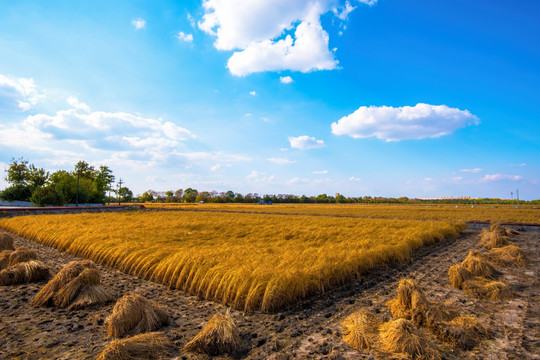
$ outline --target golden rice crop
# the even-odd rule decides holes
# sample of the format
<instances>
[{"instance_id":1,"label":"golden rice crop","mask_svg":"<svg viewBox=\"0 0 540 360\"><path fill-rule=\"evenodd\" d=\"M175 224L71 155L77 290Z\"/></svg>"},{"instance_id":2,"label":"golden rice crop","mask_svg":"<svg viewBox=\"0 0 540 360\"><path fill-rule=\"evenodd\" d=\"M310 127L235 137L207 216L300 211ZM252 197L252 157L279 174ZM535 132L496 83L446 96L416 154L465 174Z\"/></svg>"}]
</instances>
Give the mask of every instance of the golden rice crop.
<instances>
[{"instance_id":1,"label":"golden rice crop","mask_svg":"<svg viewBox=\"0 0 540 360\"><path fill-rule=\"evenodd\" d=\"M344 283L382 263L390 263L409 259L413 250L444 238L457 236L465 224L452 222L345 218L318 216L290 216L251 214L205 213L185 211L181 212L149 212L26 216L0 220L0 227L45 244L146 279L153 280L204 298L216 300L240 309L271 311Z\"/></svg>"},{"instance_id":2,"label":"golden rice crop","mask_svg":"<svg viewBox=\"0 0 540 360\"><path fill-rule=\"evenodd\" d=\"M416 205L362 204L279 204L268 206L249 204L198 204L176 203L144 203L144 207L151 208L192 210L214 212L236 212L313 215L332 216L355 216L353 217L423 220L472 221L533 223L540 224L540 209L528 206L518 208L502 205L493 206L487 205L456 205Z\"/></svg>"}]
</instances>

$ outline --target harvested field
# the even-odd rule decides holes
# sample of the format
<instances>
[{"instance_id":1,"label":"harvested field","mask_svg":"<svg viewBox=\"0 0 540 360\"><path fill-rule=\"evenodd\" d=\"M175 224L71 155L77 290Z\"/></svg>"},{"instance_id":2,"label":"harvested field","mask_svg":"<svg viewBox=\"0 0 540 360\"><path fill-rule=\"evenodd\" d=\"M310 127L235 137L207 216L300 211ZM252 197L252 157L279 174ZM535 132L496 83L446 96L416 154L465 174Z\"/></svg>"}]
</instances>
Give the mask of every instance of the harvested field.
<instances>
[{"instance_id":1,"label":"harvested field","mask_svg":"<svg viewBox=\"0 0 540 360\"><path fill-rule=\"evenodd\" d=\"M238 359L351 359L385 358L365 350L358 351L343 342L342 322L351 314L361 309L388 322L392 316L384 303L396 296L399 281L404 277L413 277L433 301L448 302L459 308L462 315L473 315L490 330L489 340L482 341L470 351L455 349L444 355L458 359L471 358L494 359L540 359L540 312L537 305L540 301L540 233L523 233L514 239L524 250L529 259L527 266L504 269L500 279L506 282L514 293L514 298L506 302L493 302L475 299L450 286L447 273L449 267L462 261L471 249L477 249L477 232L467 231L462 238L445 240L419 250L413 256L413 261L392 267L380 267L337 289L301 302L277 314L231 312L245 345L244 351L234 357ZM8 291L0 291L0 355L0 359L95 359L111 341L107 336L106 318L112 313L113 303L96 308L71 310L32 306L28 303L46 283L11 285ZM171 323L161 329L176 346L169 359L208 360L208 356L187 352L181 349L197 335L216 313L226 313L227 307L215 302L203 300L177 290L169 290L165 286L144 280L98 265L102 277L101 283L117 297L134 292L154 301L171 312ZM41 260L53 268L52 274L56 273L66 264L78 258L20 237L15 237L15 247L22 246L36 250ZM224 355L214 359L231 359Z\"/></svg>"},{"instance_id":2,"label":"harvested field","mask_svg":"<svg viewBox=\"0 0 540 360\"><path fill-rule=\"evenodd\" d=\"M42 243L146 279L155 281L206 299L215 300L245 311L275 311L306 298L350 282L366 271L385 264L394 264L408 260L414 250L447 238L456 238L464 223L432 221L367 219L297 216L273 216L257 214L239 214L207 213L203 216L196 212L131 213L28 216L0 220L0 227Z\"/></svg>"},{"instance_id":3,"label":"harvested field","mask_svg":"<svg viewBox=\"0 0 540 360\"><path fill-rule=\"evenodd\" d=\"M422 220L472 221L503 222L516 222L536 224L540 224L540 208L533 206L524 206L517 208L506 205L429 205L398 205L376 204L278 204L267 206L248 204L197 204L175 203L143 203L145 207L149 209L200 211L205 212L227 212L306 215L371 218Z\"/></svg>"}]
</instances>

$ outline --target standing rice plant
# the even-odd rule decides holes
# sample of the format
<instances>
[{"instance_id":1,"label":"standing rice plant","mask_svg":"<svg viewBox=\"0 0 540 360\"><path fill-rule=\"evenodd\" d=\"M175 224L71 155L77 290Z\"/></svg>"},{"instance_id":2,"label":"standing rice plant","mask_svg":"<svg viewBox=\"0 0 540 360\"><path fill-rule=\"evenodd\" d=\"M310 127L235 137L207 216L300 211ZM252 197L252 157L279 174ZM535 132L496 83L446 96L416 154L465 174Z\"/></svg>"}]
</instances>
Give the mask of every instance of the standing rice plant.
<instances>
[{"instance_id":1,"label":"standing rice plant","mask_svg":"<svg viewBox=\"0 0 540 360\"><path fill-rule=\"evenodd\" d=\"M167 311L154 302L149 300L138 294L128 294L118 300L113 309L112 313L107 319L108 337L120 337L128 333L135 334L154 331L169 323L169 315Z\"/></svg>"},{"instance_id":2,"label":"standing rice plant","mask_svg":"<svg viewBox=\"0 0 540 360\"><path fill-rule=\"evenodd\" d=\"M443 239L457 236L465 224L433 221L358 219L327 217L242 214L232 217L228 214L184 212L180 213L79 214L13 218L0 221L0 226L5 226L33 240L143 278L155 280L174 288L246 311L273 312L313 295L322 293L356 279L359 275L380 265L407 261L415 250Z\"/></svg>"}]
</instances>

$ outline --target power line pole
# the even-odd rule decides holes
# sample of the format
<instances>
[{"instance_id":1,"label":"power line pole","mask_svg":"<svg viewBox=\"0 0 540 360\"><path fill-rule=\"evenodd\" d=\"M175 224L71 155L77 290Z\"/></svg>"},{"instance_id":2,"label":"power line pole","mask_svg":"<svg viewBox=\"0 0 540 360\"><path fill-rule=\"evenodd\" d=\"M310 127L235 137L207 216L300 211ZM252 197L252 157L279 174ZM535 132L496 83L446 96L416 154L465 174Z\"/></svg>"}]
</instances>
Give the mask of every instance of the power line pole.
<instances>
[{"instance_id":1,"label":"power line pole","mask_svg":"<svg viewBox=\"0 0 540 360\"><path fill-rule=\"evenodd\" d=\"M517 206L518 209L519 207L519 191L520 190L516 189Z\"/></svg>"},{"instance_id":2,"label":"power line pole","mask_svg":"<svg viewBox=\"0 0 540 360\"><path fill-rule=\"evenodd\" d=\"M123 182L121 178L119 179L118 188L118 205L120 205L121 197L120 198L120 193L121 187Z\"/></svg>"}]
</instances>

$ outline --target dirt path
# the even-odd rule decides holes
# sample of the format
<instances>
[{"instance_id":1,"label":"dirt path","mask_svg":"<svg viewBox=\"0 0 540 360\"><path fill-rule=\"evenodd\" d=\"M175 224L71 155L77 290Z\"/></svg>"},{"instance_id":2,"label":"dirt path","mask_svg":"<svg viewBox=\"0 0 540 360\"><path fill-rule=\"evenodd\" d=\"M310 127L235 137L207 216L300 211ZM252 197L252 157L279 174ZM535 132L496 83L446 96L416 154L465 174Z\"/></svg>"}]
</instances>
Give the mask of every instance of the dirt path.
<instances>
[{"instance_id":1,"label":"dirt path","mask_svg":"<svg viewBox=\"0 0 540 360\"><path fill-rule=\"evenodd\" d=\"M461 292L450 287L446 273L450 266L463 260L470 249L476 248L477 239L475 231L466 231L461 238L442 242L418 251L412 262L389 268L380 268L348 285L306 301L284 312L273 314L231 312L239 325L246 349L233 357L247 359L369 359L373 354L357 352L341 341L340 322L353 311L362 308L385 318L391 317L383 303L394 296L398 281L403 277L414 277L423 286L431 299L458 304L463 314L473 314L479 317L480 321L492 329L492 339L482 342L473 352L452 354L459 358L512 359L540 359L540 309L540 233L523 233L516 239L532 260L526 269L505 269L502 280L509 283L516 295L513 300L503 303L494 303L470 299ZM0 287L0 359L93 359L108 344L104 322L114 304L92 309L72 311L31 307L29 302L44 283ZM179 346L175 357L179 359L207 359L207 356L181 352L181 347L198 332L217 311L225 311L226 307L218 303L202 300L176 290L169 290L164 286L136 278L98 265L102 275L102 283L119 297L132 291L154 300L168 308L172 316L171 324L162 330ZM35 249L42 260L57 271L75 257L25 239L16 237L16 245Z\"/></svg>"}]
</instances>

